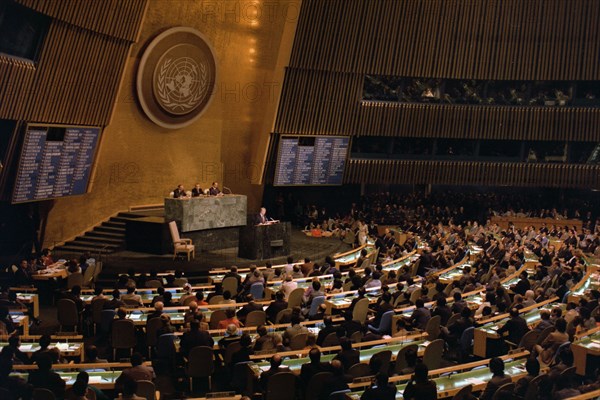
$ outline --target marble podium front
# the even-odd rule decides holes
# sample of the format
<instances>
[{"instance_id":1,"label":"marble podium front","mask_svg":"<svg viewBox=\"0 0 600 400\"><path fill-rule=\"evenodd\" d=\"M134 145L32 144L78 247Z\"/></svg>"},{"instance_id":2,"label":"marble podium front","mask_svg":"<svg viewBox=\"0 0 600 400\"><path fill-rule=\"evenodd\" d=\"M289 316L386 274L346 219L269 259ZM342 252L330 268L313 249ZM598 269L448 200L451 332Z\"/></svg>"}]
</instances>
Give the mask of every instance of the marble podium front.
<instances>
[{"instance_id":1,"label":"marble podium front","mask_svg":"<svg viewBox=\"0 0 600 400\"><path fill-rule=\"evenodd\" d=\"M223 196L197 197L184 199L165 198L165 217L166 221L176 221L181 232L188 232L221 228L241 226L246 226L247 210L247 197L243 195L225 195Z\"/></svg>"}]
</instances>

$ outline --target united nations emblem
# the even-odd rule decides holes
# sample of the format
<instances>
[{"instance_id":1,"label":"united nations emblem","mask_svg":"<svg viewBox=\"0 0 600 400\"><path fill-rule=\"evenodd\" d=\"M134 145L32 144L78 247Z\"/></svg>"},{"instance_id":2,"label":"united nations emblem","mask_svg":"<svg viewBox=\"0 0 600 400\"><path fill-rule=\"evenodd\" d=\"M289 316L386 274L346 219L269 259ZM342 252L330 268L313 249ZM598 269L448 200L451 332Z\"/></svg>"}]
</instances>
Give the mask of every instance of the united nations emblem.
<instances>
[{"instance_id":1,"label":"united nations emblem","mask_svg":"<svg viewBox=\"0 0 600 400\"><path fill-rule=\"evenodd\" d=\"M160 35L150 43L141 60L137 78L137 90L142 108L148 117L157 124L166 128L175 129L187 126L194 122L207 107L213 95L216 79L216 64L211 47L199 32L191 28L178 27L170 29Z\"/></svg>"}]
</instances>

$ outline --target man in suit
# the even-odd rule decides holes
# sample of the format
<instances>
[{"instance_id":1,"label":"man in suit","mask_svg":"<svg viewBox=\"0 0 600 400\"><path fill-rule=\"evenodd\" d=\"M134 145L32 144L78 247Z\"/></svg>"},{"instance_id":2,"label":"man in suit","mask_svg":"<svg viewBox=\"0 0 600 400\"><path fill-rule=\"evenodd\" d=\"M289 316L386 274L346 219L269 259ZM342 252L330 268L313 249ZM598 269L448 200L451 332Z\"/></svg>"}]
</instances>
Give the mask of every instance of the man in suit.
<instances>
[{"instance_id":1,"label":"man in suit","mask_svg":"<svg viewBox=\"0 0 600 400\"><path fill-rule=\"evenodd\" d=\"M289 371L289 367L281 367L282 359L280 355L276 354L271 358L270 363L270 369L261 373L259 384L264 394L266 391L268 386L268 382L269 378L279 372L285 372Z\"/></svg>"},{"instance_id":2,"label":"man in suit","mask_svg":"<svg viewBox=\"0 0 600 400\"><path fill-rule=\"evenodd\" d=\"M198 182L192 190L192 197L198 197L204 195L204 192L201 187L199 183Z\"/></svg>"},{"instance_id":3,"label":"man in suit","mask_svg":"<svg viewBox=\"0 0 600 400\"><path fill-rule=\"evenodd\" d=\"M283 310L287 309L288 305L287 301L285 301L285 297L283 292L279 291L275 293L275 300L270 304L266 310L267 316L270 322L276 323L275 322L278 313Z\"/></svg>"},{"instance_id":4,"label":"man in suit","mask_svg":"<svg viewBox=\"0 0 600 400\"><path fill-rule=\"evenodd\" d=\"M510 311L510 319L502 327L498 329L497 334L502 335L508 331L507 340L518 345L521 339L529 330L526 320L519 315L519 310L513 307Z\"/></svg>"},{"instance_id":5,"label":"man in suit","mask_svg":"<svg viewBox=\"0 0 600 400\"><path fill-rule=\"evenodd\" d=\"M415 303L415 307L416 307L411 316L410 319L412 326L421 330L425 330L428 322L431 318L431 314L429 310L425 308L423 299L417 299Z\"/></svg>"},{"instance_id":6,"label":"man in suit","mask_svg":"<svg viewBox=\"0 0 600 400\"><path fill-rule=\"evenodd\" d=\"M214 341L211 336L207 331L200 331L200 322L197 320L192 320L190 323L190 331L183 334L181 339L180 346L180 354L186 357L188 356L191 349L197 346L206 346L212 348L214 344Z\"/></svg>"},{"instance_id":7,"label":"man in suit","mask_svg":"<svg viewBox=\"0 0 600 400\"><path fill-rule=\"evenodd\" d=\"M318 346L323 346L323 343L326 337L331 333L335 333L337 329L337 327L333 325L332 317L330 316L325 316L323 320L324 324L324 327L320 329L320 330L317 337L316 342Z\"/></svg>"},{"instance_id":8,"label":"man in suit","mask_svg":"<svg viewBox=\"0 0 600 400\"><path fill-rule=\"evenodd\" d=\"M327 372L331 371L331 367L329 363L320 361L321 357L321 350L317 347L313 347L309 352L309 356L310 362L302 365L301 368L300 377L306 386L312 377L316 374L322 372Z\"/></svg>"},{"instance_id":9,"label":"man in suit","mask_svg":"<svg viewBox=\"0 0 600 400\"><path fill-rule=\"evenodd\" d=\"M186 198L187 196L186 192L183 185L181 184L179 184L176 189L173 190L173 198Z\"/></svg>"},{"instance_id":10,"label":"man in suit","mask_svg":"<svg viewBox=\"0 0 600 400\"><path fill-rule=\"evenodd\" d=\"M255 220L255 224L257 225L266 223L268 221L266 215L266 209L265 207L261 207L260 212L256 215Z\"/></svg>"},{"instance_id":11,"label":"man in suit","mask_svg":"<svg viewBox=\"0 0 600 400\"><path fill-rule=\"evenodd\" d=\"M213 182L211 187L209 189L209 195L214 196L221 194L221 192L218 186L218 182Z\"/></svg>"}]
</instances>

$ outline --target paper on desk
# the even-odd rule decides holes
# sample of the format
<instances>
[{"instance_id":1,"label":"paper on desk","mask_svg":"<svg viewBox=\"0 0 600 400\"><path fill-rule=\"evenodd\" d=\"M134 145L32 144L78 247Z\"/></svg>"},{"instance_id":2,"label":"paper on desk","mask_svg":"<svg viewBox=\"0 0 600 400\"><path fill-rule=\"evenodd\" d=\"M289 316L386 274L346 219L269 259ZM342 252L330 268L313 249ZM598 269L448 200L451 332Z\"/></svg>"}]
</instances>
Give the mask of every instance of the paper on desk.
<instances>
[{"instance_id":1,"label":"paper on desk","mask_svg":"<svg viewBox=\"0 0 600 400\"><path fill-rule=\"evenodd\" d=\"M473 378L466 378L465 381L471 384L475 385L484 384L485 382L485 381L479 378L471 377Z\"/></svg>"},{"instance_id":2,"label":"paper on desk","mask_svg":"<svg viewBox=\"0 0 600 400\"><path fill-rule=\"evenodd\" d=\"M265 372L269 370L270 369L270 365L263 365L265 366L260 366L261 371Z\"/></svg>"},{"instance_id":3,"label":"paper on desk","mask_svg":"<svg viewBox=\"0 0 600 400\"><path fill-rule=\"evenodd\" d=\"M57 343L55 347L59 349L61 351L65 351L69 349L69 344L67 343Z\"/></svg>"},{"instance_id":4,"label":"paper on desk","mask_svg":"<svg viewBox=\"0 0 600 400\"><path fill-rule=\"evenodd\" d=\"M95 384L103 382L102 381L102 377L100 376L89 376L89 383L93 383L91 384L97 383Z\"/></svg>"},{"instance_id":5,"label":"paper on desk","mask_svg":"<svg viewBox=\"0 0 600 400\"><path fill-rule=\"evenodd\" d=\"M591 342L589 345L590 348L600 348L600 344L599 344L595 342Z\"/></svg>"},{"instance_id":6,"label":"paper on desk","mask_svg":"<svg viewBox=\"0 0 600 400\"><path fill-rule=\"evenodd\" d=\"M22 351L28 351L32 349L32 345L30 344L23 344L19 346L19 350Z\"/></svg>"}]
</instances>

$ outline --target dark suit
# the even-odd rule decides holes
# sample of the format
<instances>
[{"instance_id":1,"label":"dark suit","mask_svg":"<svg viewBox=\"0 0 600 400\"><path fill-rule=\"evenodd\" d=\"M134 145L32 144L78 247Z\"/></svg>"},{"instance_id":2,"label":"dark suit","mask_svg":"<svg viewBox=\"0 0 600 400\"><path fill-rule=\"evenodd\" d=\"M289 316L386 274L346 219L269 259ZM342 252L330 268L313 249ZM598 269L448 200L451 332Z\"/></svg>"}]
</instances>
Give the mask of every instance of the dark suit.
<instances>
[{"instance_id":1,"label":"dark suit","mask_svg":"<svg viewBox=\"0 0 600 400\"><path fill-rule=\"evenodd\" d=\"M446 305L444 306L438 306L433 310L432 315L435 316L439 315L441 318L441 326L445 326L452 314L451 308Z\"/></svg>"},{"instance_id":2,"label":"dark suit","mask_svg":"<svg viewBox=\"0 0 600 400\"><path fill-rule=\"evenodd\" d=\"M271 322L275 322L278 313L283 310L288 308L288 304L286 301L282 300L281 301L275 300L270 304L266 310L266 313L268 318Z\"/></svg>"},{"instance_id":3,"label":"dark suit","mask_svg":"<svg viewBox=\"0 0 600 400\"><path fill-rule=\"evenodd\" d=\"M187 356L192 348L199 346L206 346L212 348L214 344L214 340L209 333L205 331L201 331L197 330L184 333L182 336L180 344L180 351L182 355Z\"/></svg>"},{"instance_id":4,"label":"dark suit","mask_svg":"<svg viewBox=\"0 0 600 400\"><path fill-rule=\"evenodd\" d=\"M262 215L261 213L258 213L255 218L255 224L267 223L267 219L266 215Z\"/></svg>"},{"instance_id":5,"label":"dark suit","mask_svg":"<svg viewBox=\"0 0 600 400\"><path fill-rule=\"evenodd\" d=\"M60 376L60 375L53 371L47 371L33 370L29 372L28 383L35 388L43 388L48 389L54 393L57 398L63 398L65 390L66 385L64 380Z\"/></svg>"},{"instance_id":6,"label":"dark suit","mask_svg":"<svg viewBox=\"0 0 600 400\"><path fill-rule=\"evenodd\" d=\"M352 366L360 362L360 352L354 348L349 350L341 350L334 358L338 360L343 364L345 372Z\"/></svg>"},{"instance_id":7,"label":"dark suit","mask_svg":"<svg viewBox=\"0 0 600 400\"><path fill-rule=\"evenodd\" d=\"M186 192L184 190L174 189L173 193L173 197L176 198L182 197L186 197Z\"/></svg>"},{"instance_id":8,"label":"dark suit","mask_svg":"<svg viewBox=\"0 0 600 400\"><path fill-rule=\"evenodd\" d=\"M268 370L263 372L260 377L260 386L264 393L265 393L268 386L268 382L269 378L277 373L282 372L288 372L290 371L288 367L281 366L277 368L271 368Z\"/></svg>"},{"instance_id":9,"label":"dark suit","mask_svg":"<svg viewBox=\"0 0 600 400\"><path fill-rule=\"evenodd\" d=\"M412 322L413 327L415 327L421 330L425 330L426 325L431 318L431 314L429 310L423 307L422 308L418 308L414 310L410 318Z\"/></svg>"},{"instance_id":10,"label":"dark suit","mask_svg":"<svg viewBox=\"0 0 600 400\"><path fill-rule=\"evenodd\" d=\"M308 384L311 378L316 374L322 372L331 372L331 367L329 363L321 362L315 363L311 363L303 364L301 367L300 377L305 384Z\"/></svg>"},{"instance_id":11,"label":"dark suit","mask_svg":"<svg viewBox=\"0 0 600 400\"><path fill-rule=\"evenodd\" d=\"M213 196L217 195L221 193L220 189L216 188L211 186L209 189L209 195Z\"/></svg>"},{"instance_id":12,"label":"dark suit","mask_svg":"<svg viewBox=\"0 0 600 400\"><path fill-rule=\"evenodd\" d=\"M521 339L529 330L526 320L519 316L513 317L506 322L505 325L498 329L497 333L501 335L505 332L509 332L507 338L510 342L517 344L519 343Z\"/></svg>"},{"instance_id":13,"label":"dark suit","mask_svg":"<svg viewBox=\"0 0 600 400\"><path fill-rule=\"evenodd\" d=\"M325 339L330 333L334 333L338 330L336 326L324 326L319 332L317 337L316 342L318 346L322 346Z\"/></svg>"},{"instance_id":14,"label":"dark suit","mask_svg":"<svg viewBox=\"0 0 600 400\"><path fill-rule=\"evenodd\" d=\"M199 189L193 188L192 191L192 197L198 197L205 194L204 193L203 191L200 187Z\"/></svg>"}]
</instances>

